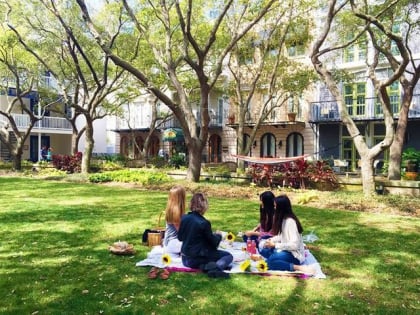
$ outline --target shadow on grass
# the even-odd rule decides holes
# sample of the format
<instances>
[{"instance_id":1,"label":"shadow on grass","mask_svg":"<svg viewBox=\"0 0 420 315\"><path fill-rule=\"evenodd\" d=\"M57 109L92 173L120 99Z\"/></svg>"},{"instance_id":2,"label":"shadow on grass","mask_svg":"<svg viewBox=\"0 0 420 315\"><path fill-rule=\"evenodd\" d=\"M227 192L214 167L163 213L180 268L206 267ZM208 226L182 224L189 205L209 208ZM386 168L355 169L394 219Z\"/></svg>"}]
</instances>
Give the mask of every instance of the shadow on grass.
<instances>
[{"instance_id":1,"label":"shadow on grass","mask_svg":"<svg viewBox=\"0 0 420 315\"><path fill-rule=\"evenodd\" d=\"M408 314L414 313L418 274L418 235L419 221L415 219L300 207L296 206L295 210L308 234L312 230L321 238L314 245L312 252L319 261L327 276L326 280L263 277L252 275L234 275L228 280L209 279L205 274L173 273L168 281L147 279L148 268L135 267L136 262L145 258L149 248L141 245L141 234L146 228L156 225L158 216L166 204L167 192L151 192L84 184L58 183L14 178L5 180L0 178L2 187L0 203L0 219L2 223L0 234L0 295L5 297L0 305L0 314L30 314L35 312L50 314L127 314L250 314L254 313L275 314L297 313L306 314L381 313L400 313L403 304ZM210 208L206 216L211 220L213 228L235 233L253 228L258 221L258 200L250 201L210 197ZM119 239L134 243L137 253L132 256L116 256L109 253L106 247Z\"/></svg>"}]
</instances>

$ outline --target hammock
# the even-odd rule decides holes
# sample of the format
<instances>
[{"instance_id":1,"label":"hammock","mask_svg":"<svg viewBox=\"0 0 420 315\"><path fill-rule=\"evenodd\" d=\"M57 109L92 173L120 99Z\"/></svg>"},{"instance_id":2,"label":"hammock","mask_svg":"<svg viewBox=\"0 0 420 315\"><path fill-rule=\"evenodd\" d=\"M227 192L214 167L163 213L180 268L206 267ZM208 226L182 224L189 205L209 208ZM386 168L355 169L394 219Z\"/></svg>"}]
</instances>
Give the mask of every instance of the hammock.
<instances>
[{"instance_id":1,"label":"hammock","mask_svg":"<svg viewBox=\"0 0 420 315\"><path fill-rule=\"evenodd\" d=\"M305 155L293 157L287 157L281 158L283 157L275 158L268 158L254 157L239 155L232 155L232 157L251 163L258 164L278 164L285 163L298 160L307 158L310 155Z\"/></svg>"}]
</instances>

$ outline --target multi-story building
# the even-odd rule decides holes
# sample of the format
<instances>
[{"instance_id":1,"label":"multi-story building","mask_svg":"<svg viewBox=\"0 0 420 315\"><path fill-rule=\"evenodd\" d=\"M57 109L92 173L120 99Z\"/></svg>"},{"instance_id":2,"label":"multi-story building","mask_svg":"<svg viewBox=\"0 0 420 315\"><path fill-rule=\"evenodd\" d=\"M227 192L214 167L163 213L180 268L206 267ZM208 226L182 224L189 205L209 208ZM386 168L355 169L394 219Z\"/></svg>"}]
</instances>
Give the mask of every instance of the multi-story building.
<instances>
[{"instance_id":1,"label":"multi-story building","mask_svg":"<svg viewBox=\"0 0 420 315\"><path fill-rule=\"evenodd\" d=\"M334 61L338 69L345 70L353 75L352 82L340 81L341 94L348 113L356 123L368 146L372 146L381 141L385 135L384 117L382 107L375 93L374 87L368 75L367 61L372 63L372 47L364 44L355 44L343 50ZM324 84L318 83L314 97L310 104L310 110L309 122L313 127L315 138L316 150L319 154L319 159L339 159L346 162L348 170L355 170L359 168L359 156L352 139L342 121L337 102ZM420 84L416 84L414 91L413 98L409 108L407 130L403 148L412 147L420 149L420 139L415 136L420 127ZM399 81L395 81L388 89L388 93L395 122L398 121L401 107L402 89ZM388 78L390 70L389 65L383 57L376 69L376 75L380 78ZM416 65L420 62L420 45L413 42L411 47L412 59ZM389 152L387 150L378 156L376 162L381 162L388 159ZM405 72L409 73L415 71L410 65ZM375 167L380 168L384 163L375 163Z\"/></svg>"},{"instance_id":2,"label":"multi-story building","mask_svg":"<svg viewBox=\"0 0 420 315\"><path fill-rule=\"evenodd\" d=\"M22 160L29 160L34 162L39 160L41 147L52 148L54 154L71 154L71 143L72 131L71 124L60 114L52 110L46 110L42 119L37 121L23 147L23 153ZM27 131L30 124L30 117L17 107L15 107L11 114L18 128L22 133ZM40 117L38 111L39 93L33 91L23 98L24 104L34 113ZM0 96L0 107L4 112L15 97L16 99L16 89L11 87ZM5 144L0 142L0 159L8 161L12 158L10 153ZM13 142L14 134L9 130L10 125L9 121L4 115L0 115L0 128L7 128ZM56 104L53 106L62 106L64 110L60 112L66 112L65 104Z\"/></svg>"}]
</instances>

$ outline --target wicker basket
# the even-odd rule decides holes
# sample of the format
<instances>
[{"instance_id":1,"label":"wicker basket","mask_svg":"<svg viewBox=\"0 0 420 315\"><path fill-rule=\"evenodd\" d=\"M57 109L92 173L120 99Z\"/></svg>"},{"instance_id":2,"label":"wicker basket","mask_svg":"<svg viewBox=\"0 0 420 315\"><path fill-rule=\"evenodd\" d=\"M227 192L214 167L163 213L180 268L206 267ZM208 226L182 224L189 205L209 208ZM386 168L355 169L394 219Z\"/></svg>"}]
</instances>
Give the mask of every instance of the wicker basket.
<instances>
[{"instance_id":1,"label":"wicker basket","mask_svg":"<svg viewBox=\"0 0 420 315\"><path fill-rule=\"evenodd\" d=\"M148 234L147 241L148 239L148 246L153 246L162 245L162 242L164 238L165 231L165 227L160 227L161 219L163 212L161 212L158 218L158 223L157 227L153 228Z\"/></svg>"},{"instance_id":2,"label":"wicker basket","mask_svg":"<svg viewBox=\"0 0 420 315\"><path fill-rule=\"evenodd\" d=\"M118 241L120 242L116 242L108 248L111 253L118 255L130 255L135 254L134 246L124 241Z\"/></svg>"}]
</instances>

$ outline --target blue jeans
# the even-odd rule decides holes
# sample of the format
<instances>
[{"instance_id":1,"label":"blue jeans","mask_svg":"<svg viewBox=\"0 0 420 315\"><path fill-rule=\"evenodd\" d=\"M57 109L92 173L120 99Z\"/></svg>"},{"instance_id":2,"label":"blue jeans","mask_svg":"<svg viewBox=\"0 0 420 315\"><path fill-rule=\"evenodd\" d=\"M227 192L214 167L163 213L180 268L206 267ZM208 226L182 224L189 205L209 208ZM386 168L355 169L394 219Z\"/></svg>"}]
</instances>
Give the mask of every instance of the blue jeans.
<instances>
[{"instance_id":1,"label":"blue jeans","mask_svg":"<svg viewBox=\"0 0 420 315\"><path fill-rule=\"evenodd\" d=\"M294 257L291 252L283 250L284 251L279 251L273 248L263 248L260 252L261 255L267 259L268 270L295 271L293 265L300 265L299 260Z\"/></svg>"},{"instance_id":2,"label":"blue jeans","mask_svg":"<svg viewBox=\"0 0 420 315\"><path fill-rule=\"evenodd\" d=\"M202 257L204 256L194 257L182 256L182 262L184 266L197 269L198 268L202 265L204 265L210 262L216 262L217 267L221 270L225 269L231 264L233 260L233 256L228 252L226 251L218 250L208 255L210 256Z\"/></svg>"}]
</instances>

